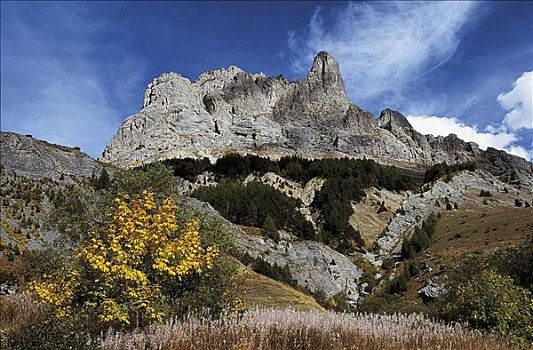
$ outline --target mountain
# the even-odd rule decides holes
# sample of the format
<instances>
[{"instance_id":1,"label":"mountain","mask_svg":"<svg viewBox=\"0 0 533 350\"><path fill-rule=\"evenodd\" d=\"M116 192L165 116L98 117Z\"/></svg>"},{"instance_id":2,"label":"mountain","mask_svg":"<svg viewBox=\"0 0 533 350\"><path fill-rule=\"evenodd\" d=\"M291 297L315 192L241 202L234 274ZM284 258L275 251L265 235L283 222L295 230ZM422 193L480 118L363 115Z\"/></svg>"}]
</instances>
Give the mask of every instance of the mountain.
<instances>
[{"instance_id":1,"label":"mountain","mask_svg":"<svg viewBox=\"0 0 533 350\"><path fill-rule=\"evenodd\" d=\"M45 141L34 138L30 135L22 135L10 132L1 132L0 137L1 165L3 171L10 172L14 172L29 178L38 179L47 178L55 180L69 179L74 180L81 177L89 177L94 174L99 175L104 166L111 167L111 166L93 159L78 148L73 148L49 143Z\"/></svg>"},{"instance_id":2,"label":"mountain","mask_svg":"<svg viewBox=\"0 0 533 350\"><path fill-rule=\"evenodd\" d=\"M312 66L305 79L290 82L282 77L267 77L263 74L250 74L235 66L203 73L193 82L177 73L166 73L153 80L146 89L143 106L138 113L125 119L116 134L103 152L101 159L121 167L132 167L168 158L205 157L216 159L230 152L261 155L276 158L286 155L296 155L308 158L339 157L372 158L382 163L411 167L426 167L440 162L455 163L478 161L481 167L497 175L512 179L519 178L526 183L533 184L533 165L525 160L494 149L480 150L476 143L461 141L454 133L446 137L419 134L401 113L390 109L383 110L377 118L351 102L346 92L339 65L331 55L321 51L315 58Z\"/></svg>"}]
</instances>

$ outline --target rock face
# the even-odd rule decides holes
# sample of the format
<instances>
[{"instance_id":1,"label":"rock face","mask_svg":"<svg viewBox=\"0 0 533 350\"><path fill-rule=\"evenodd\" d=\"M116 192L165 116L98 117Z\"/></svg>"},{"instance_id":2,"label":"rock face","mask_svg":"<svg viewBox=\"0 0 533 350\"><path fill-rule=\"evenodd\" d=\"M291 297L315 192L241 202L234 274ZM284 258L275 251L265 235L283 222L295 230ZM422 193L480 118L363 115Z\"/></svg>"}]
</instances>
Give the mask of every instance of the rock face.
<instances>
[{"instance_id":1,"label":"rock face","mask_svg":"<svg viewBox=\"0 0 533 350\"><path fill-rule=\"evenodd\" d=\"M34 179L42 178L46 178L69 181L79 177L88 177L94 174L99 175L104 164L93 159L78 149L53 144L33 138L31 135L21 135L9 132L0 132L1 167L3 171L12 172Z\"/></svg>"},{"instance_id":2,"label":"rock face","mask_svg":"<svg viewBox=\"0 0 533 350\"><path fill-rule=\"evenodd\" d=\"M277 265L281 267L287 266L292 277L301 288L307 289L313 293L321 291L329 298L339 293L344 293L350 301L357 302L359 295L358 283L363 271L355 265L349 258L318 242L304 240L296 241L281 241L277 243L267 238L248 235L238 234L239 245L253 258L259 257L271 265Z\"/></svg>"},{"instance_id":3,"label":"rock face","mask_svg":"<svg viewBox=\"0 0 533 350\"><path fill-rule=\"evenodd\" d=\"M517 175L522 182L533 183L533 164L500 151L481 151L475 143L464 142L452 134L446 137L423 135L414 130L405 117L396 111L385 109L377 119L351 102L346 93L339 65L327 52L319 52L305 79L290 82L282 77L267 77L263 74L249 74L234 66L202 73L194 83L176 73L163 74L148 84L142 109L137 114L126 118L114 137L103 152L101 159L121 167L136 166L162 159L181 157L207 157L215 159L229 152L260 155L276 158L286 155L297 155L310 158L331 157L368 157L383 163L412 167L432 165L443 161L450 163L477 161L485 168L495 174L511 177Z\"/></svg>"},{"instance_id":4,"label":"rock face","mask_svg":"<svg viewBox=\"0 0 533 350\"><path fill-rule=\"evenodd\" d=\"M247 254L253 258L259 257L269 264L288 268L291 276L299 286L312 292L323 291L328 298L340 293L344 293L349 301L356 302L360 298L358 283L362 275L362 270L353 263L349 258L330 248L320 243L306 240L291 240L289 234L282 232L282 239L277 243L269 238L249 235L244 232L237 226L232 224L221 216L217 211L208 204L192 198L181 197L180 204L199 209L207 215L213 217L227 225L234 234L240 248Z\"/></svg>"}]
</instances>

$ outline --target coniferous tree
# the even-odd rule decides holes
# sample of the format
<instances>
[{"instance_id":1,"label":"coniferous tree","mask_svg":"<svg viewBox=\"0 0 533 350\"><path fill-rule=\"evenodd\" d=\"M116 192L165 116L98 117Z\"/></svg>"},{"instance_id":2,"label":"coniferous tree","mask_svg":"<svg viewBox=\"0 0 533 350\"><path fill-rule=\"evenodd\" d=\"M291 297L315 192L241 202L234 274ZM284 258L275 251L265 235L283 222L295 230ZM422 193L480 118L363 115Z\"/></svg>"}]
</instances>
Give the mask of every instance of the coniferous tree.
<instances>
[{"instance_id":1,"label":"coniferous tree","mask_svg":"<svg viewBox=\"0 0 533 350\"><path fill-rule=\"evenodd\" d=\"M275 242L279 241L280 237L278 230L276 228L274 221L270 215L266 215L262 228L263 232L269 237L273 239Z\"/></svg>"},{"instance_id":2,"label":"coniferous tree","mask_svg":"<svg viewBox=\"0 0 533 350\"><path fill-rule=\"evenodd\" d=\"M110 188L111 183L109 175L106 169L104 168L103 167L99 177L98 178L96 184L96 188L98 189L102 189L106 190Z\"/></svg>"}]
</instances>

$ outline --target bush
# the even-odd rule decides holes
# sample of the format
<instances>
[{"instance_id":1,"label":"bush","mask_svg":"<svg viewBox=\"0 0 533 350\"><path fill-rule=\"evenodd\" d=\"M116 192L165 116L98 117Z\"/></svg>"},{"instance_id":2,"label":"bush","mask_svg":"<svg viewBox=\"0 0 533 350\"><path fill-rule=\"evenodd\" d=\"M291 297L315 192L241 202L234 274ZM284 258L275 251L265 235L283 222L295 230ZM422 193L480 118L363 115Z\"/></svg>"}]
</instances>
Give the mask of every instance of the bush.
<instances>
[{"instance_id":1,"label":"bush","mask_svg":"<svg viewBox=\"0 0 533 350\"><path fill-rule=\"evenodd\" d=\"M492 193L491 195L490 191L486 190L481 190L479 196L480 197L492 197Z\"/></svg>"},{"instance_id":2,"label":"bush","mask_svg":"<svg viewBox=\"0 0 533 350\"><path fill-rule=\"evenodd\" d=\"M110 193L109 197L112 199L116 197L120 194L125 194L131 197L138 197L142 195L144 191L149 190L154 194L156 199L160 200L177 194L177 182L169 168L160 163L154 163L140 168L119 170L115 172L112 181L110 188Z\"/></svg>"},{"instance_id":3,"label":"bush","mask_svg":"<svg viewBox=\"0 0 533 350\"><path fill-rule=\"evenodd\" d=\"M394 266L395 262L393 258L388 258L384 260L382 264L382 268L383 270L388 271L393 270L391 269L395 267Z\"/></svg>"},{"instance_id":4,"label":"bush","mask_svg":"<svg viewBox=\"0 0 533 350\"><path fill-rule=\"evenodd\" d=\"M152 193L146 191L143 196L129 201L123 197L116 198L114 209L111 214L111 221L92 230L89 240L83 241L72 256L61 269L46 273L32 284L32 288L42 300L53 306L59 319L75 314L95 313L101 323L118 326L141 324L151 320L160 320L165 314L162 309L162 304L167 300L179 297L188 291L194 279L212 268L219 249L215 246L204 246L201 239L198 220L192 219L179 229L176 218L176 204L172 198L168 198L157 204Z\"/></svg>"},{"instance_id":5,"label":"bush","mask_svg":"<svg viewBox=\"0 0 533 350\"><path fill-rule=\"evenodd\" d=\"M401 255L404 260L410 259L414 257L429 246L431 237L434 235L436 228L437 220L437 216L433 213L431 213L426 220L425 219L420 227L416 226L413 234L409 239L408 237L404 238L402 245Z\"/></svg>"},{"instance_id":6,"label":"bush","mask_svg":"<svg viewBox=\"0 0 533 350\"><path fill-rule=\"evenodd\" d=\"M100 176L96 177L94 173L92 175L90 179L90 182L93 187L98 190L107 190L110 188L111 182L109 175L105 167L101 169Z\"/></svg>"},{"instance_id":7,"label":"bush","mask_svg":"<svg viewBox=\"0 0 533 350\"><path fill-rule=\"evenodd\" d=\"M276 264L272 265L260 257L259 256L254 259L252 263L252 268L254 271L278 281L283 282L289 285L296 287L295 282L290 272L288 265L282 267Z\"/></svg>"},{"instance_id":8,"label":"bush","mask_svg":"<svg viewBox=\"0 0 533 350\"><path fill-rule=\"evenodd\" d=\"M388 294L384 294L380 295L372 295L363 299L357 308L357 312L362 312L380 314L414 314L412 313L421 314L425 314L429 313L429 309L423 304L417 304L406 300L399 296Z\"/></svg>"},{"instance_id":9,"label":"bush","mask_svg":"<svg viewBox=\"0 0 533 350\"><path fill-rule=\"evenodd\" d=\"M439 316L450 321L466 322L473 328L495 332L500 335L518 339L525 344L533 343L533 305L531 292L514 284L512 279L506 276L502 276L492 269L483 269L478 275L470 275L468 280L464 279L456 283L452 279L447 286L448 290L441 302L437 307Z\"/></svg>"},{"instance_id":10,"label":"bush","mask_svg":"<svg viewBox=\"0 0 533 350\"><path fill-rule=\"evenodd\" d=\"M96 335L106 332L106 327L102 327L100 323L94 322L94 318L89 315L83 314L77 314L67 318L59 318L52 310L48 309L34 314L23 322L17 332L9 332L6 341L6 349L19 350L33 349L46 350L68 350L72 349L89 350L94 350L98 349L98 345Z\"/></svg>"},{"instance_id":11,"label":"bush","mask_svg":"<svg viewBox=\"0 0 533 350\"><path fill-rule=\"evenodd\" d=\"M387 290L388 294L394 295L395 294L403 294L408 289L408 285L410 277L409 270L408 270L405 265L404 267L400 273L392 280L390 282Z\"/></svg>"}]
</instances>

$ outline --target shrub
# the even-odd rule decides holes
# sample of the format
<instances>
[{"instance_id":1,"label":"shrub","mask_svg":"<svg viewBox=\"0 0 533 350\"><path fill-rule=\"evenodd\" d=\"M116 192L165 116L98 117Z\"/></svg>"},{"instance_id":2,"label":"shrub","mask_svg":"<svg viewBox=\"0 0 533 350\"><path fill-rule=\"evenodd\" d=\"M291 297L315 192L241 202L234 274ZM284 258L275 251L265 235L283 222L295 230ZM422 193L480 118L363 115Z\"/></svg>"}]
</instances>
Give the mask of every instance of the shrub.
<instances>
[{"instance_id":1,"label":"shrub","mask_svg":"<svg viewBox=\"0 0 533 350\"><path fill-rule=\"evenodd\" d=\"M357 312L362 312L380 314L394 314L398 313L405 314L425 314L429 313L429 309L423 304L417 304L406 300L400 296L388 294L385 294L378 295L371 295L363 299L357 308Z\"/></svg>"},{"instance_id":2,"label":"shrub","mask_svg":"<svg viewBox=\"0 0 533 350\"><path fill-rule=\"evenodd\" d=\"M252 269L257 272L273 279L287 284L292 286L296 286L295 282L290 272L288 265L283 266L283 267L276 264L271 264L266 261L259 256L255 258L252 264Z\"/></svg>"},{"instance_id":3,"label":"shrub","mask_svg":"<svg viewBox=\"0 0 533 350\"><path fill-rule=\"evenodd\" d=\"M17 331L9 332L6 337L6 349L19 350L33 349L46 350L68 350L72 349L89 350L94 350L98 349L98 342L95 335L106 332L106 327L102 327L102 324L96 323L91 315L79 313L68 318L58 318L56 314L50 309L45 309L37 313L33 313L30 317L26 318Z\"/></svg>"},{"instance_id":4,"label":"shrub","mask_svg":"<svg viewBox=\"0 0 533 350\"><path fill-rule=\"evenodd\" d=\"M407 237L403 239L402 246L401 255L403 259L407 260L412 258L425 249L429 246L431 237L433 237L434 233L435 233L438 216L433 213L432 212L422 224L421 227L415 227L413 235L409 238Z\"/></svg>"},{"instance_id":5,"label":"shrub","mask_svg":"<svg viewBox=\"0 0 533 350\"><path fill-rule=\"evenodd\" d=\"M96 177L93 173L90 179L90 182L93 187L98 190L107 190L110 188L111 182L109 175L105 167L101 169L100 176Z\"/></svg>"},{"instance_id":6,"label":"shrub","mask_svg":"<svg viewBox=\"0 0 533 350\"><path fill-rule=\"evenodd\" d=\"M463 280L456 283L452 281L447 286L448 290L443 300L437 309L440 316L447 320L467 322L472 328L492 331L504 336L516 338L527 344L533 342L533 304L531 292L514 284L512 279L506 276L502 276L492 269L483 269L478 275L470 275L468 280Z\"/></svg>"},{"instance_id":7,"label":"shrub","mask_svg":"<svg viewBox=\"0 0 533 350\"><path fill-rule=\"evenodd\" d=\"M46 217L44 225L46 229L61 232L60 241L70 246L75 246L80 242L87 238L87 234L95 222L105 222L106 213L102 210L111 203L110 199L95 192L79 186L68 186L59 190L52 201L53 207L49 214Z\"/></svg>"},{"instance_id":8,"label":"shrub","mask_svg":"<svg viewBox=\"0 0 533 350\"><path fill-rule=\"evenodd\" d=\"M93 230L89 239L83 242L75 251L75 256L60 269L46 274L32 284L32 288L41 299L54 307L58 317L66 317L77 311L95 310L100 321L108 324L123 325L161 319L164 315L161 305L164 300L182 295L189 285L189 280L212 268L214 259L219 253L217 246L202 246L198 221L193 219L187 223L180 233L176 222L176 205L173 198L164 199L159 206L155 202L153 193L145 192L142 197L135 198L130 202L124 197L117 197L110 222Z\"/></svg>"},{"instance_id":9,"label":"shrub","mask_svg":"<svg viewBox=\"0 0 533 350\"><path fill-rule=\"evenodd\" d=\"M110 198L111 200L121 194L126 194L132 198L141 196L145 190L149 190L153 193L156 199L159 200L167 198L178 193L177 188L177 182L169 168L160 163L152 163L141 168L131 169L123 169L119 170L114 173L110 189Z\"/></svg>"},{"instance_id":10,"label":"shrub","mask_svg":"<svg viewBox=\"0 0 533 350\"><path fill-rule=\"evenodd\" d=\"M409 278L411 277L409 273L409 271L405 266L402 270L394 279L390 281L387 291L388 293L393 295L396 294L403 294L408 288Z\"/></svg>"},{"instance_id":11,"label":"shrub","mask_svg":"<svg viewBox=\"0 0 533 350\"><path fill-rule=\"evenodd\" d=\"M384 260L382 264L382 269L386 271L390 271L394 266L395 262L393 258L388 258Z\"/></svg>"},{"instance_id":12,"label":"shrub","mask_svg":"<svg viewBox=\"0 0 533 350\"><path fill-rule=\"evenodd\" d=\"M492 193L491 195L490 191L486 190L481 190L479 196L482 197L492 197Z\"/></svg>"}]
</instances>

